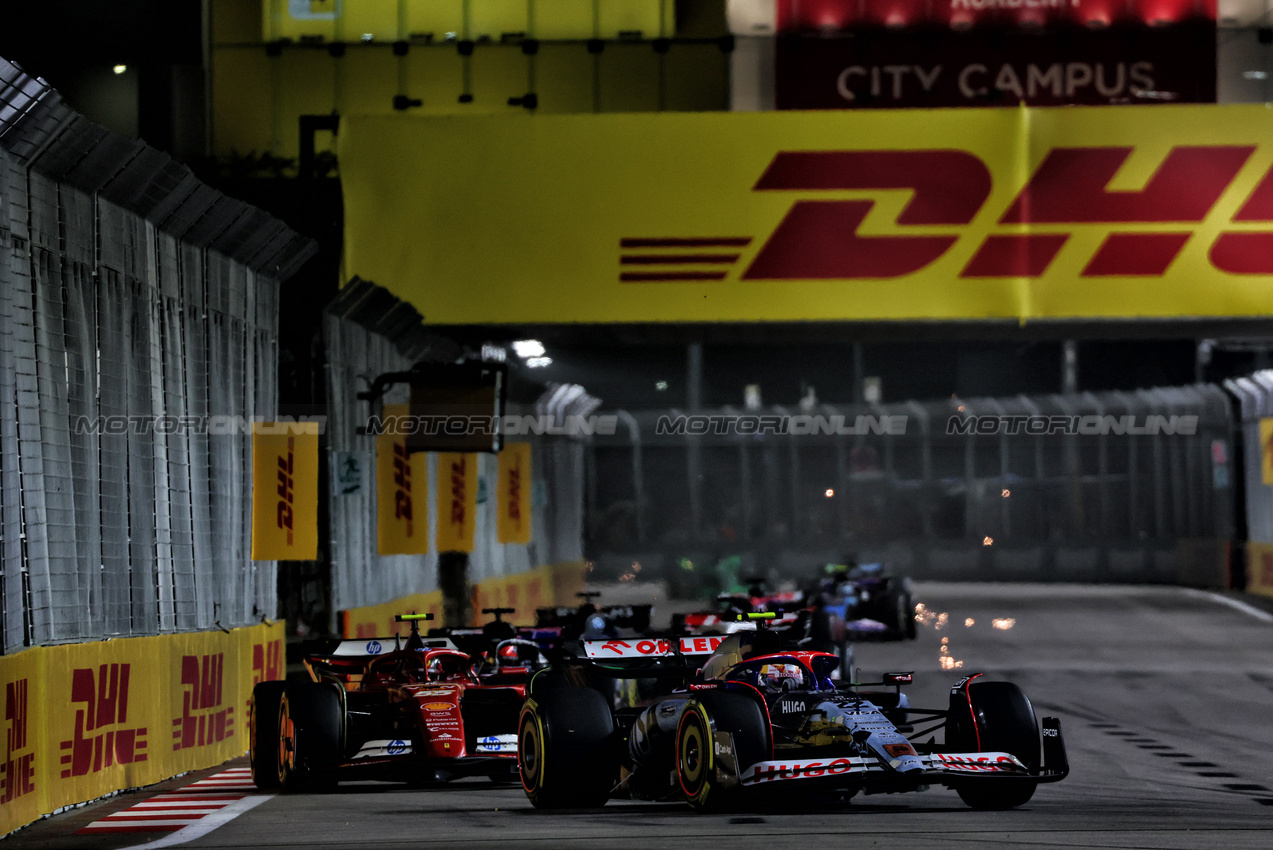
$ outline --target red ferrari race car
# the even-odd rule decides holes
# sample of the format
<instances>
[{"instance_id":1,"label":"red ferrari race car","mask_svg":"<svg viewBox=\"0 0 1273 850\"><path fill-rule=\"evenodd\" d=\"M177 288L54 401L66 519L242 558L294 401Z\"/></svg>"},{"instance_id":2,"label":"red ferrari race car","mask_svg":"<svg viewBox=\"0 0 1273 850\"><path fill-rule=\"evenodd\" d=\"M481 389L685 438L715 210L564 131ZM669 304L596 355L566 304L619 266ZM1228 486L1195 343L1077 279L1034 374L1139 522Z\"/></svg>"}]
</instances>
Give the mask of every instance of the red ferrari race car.
<instances>
[{"instance_id":1,"label":"red ferrari race car","mask_svg":"<svg viewBox=\"0 0 1273 850\"><path fill-rule=\"evenodd\" d=\"M734 808L765 795L793 794L806 802L817 798L844 799L856 793L909 792L939 784L951 788L973 809L1006 809L1026 804L1039 784L1061 780L1069 771L1058 719L1045 717L1040 724L1026 695L1014 684L967 677L954 684L945 710L912 708L900 687L912 681L911 673L886 674L878 684L835 684L829 675L837 660L834 654L783 647L777 633L762 628L723 636L586 642L586 657L536 676L519 721L519 760L522 784L534 807L600 807L613 794L648 800L685 800L698 811ZM600 676L668 677L678 685L645 707L614 709L599 690L581 685ZM935 732L944 728L944 741L937 744Z\"/></svg>"},{"instance_id":2,"label":"red ferrari race car","mask_svg":"<svg viewBox=\"0 0 1273 850\"><path fill-rule=\"evenodd\" d=\"M255 685L249 709L251 773L258 787L295 791L329 787L340 780L383 779L427 783L468 775L486 775L496 780L516 781L516 723L532 668L516 658L509 659L496 648L492 665L480 676L473 659L447 638L427 639L419 635L419 623L433 615L398 615L395 620L412 624L410 636L340 641L326 651L309 652L305 660L311 681L265 682Z\"/></svg>"}]
</instances>

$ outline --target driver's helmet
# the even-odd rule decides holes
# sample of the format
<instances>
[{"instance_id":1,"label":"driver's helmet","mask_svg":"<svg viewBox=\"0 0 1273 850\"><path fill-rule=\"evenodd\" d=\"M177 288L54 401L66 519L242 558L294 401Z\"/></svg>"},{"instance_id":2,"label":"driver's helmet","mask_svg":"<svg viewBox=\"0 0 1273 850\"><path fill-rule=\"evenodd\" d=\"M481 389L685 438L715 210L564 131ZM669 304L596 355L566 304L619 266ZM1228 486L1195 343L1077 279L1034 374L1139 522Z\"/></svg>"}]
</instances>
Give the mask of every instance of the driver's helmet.
<instances>
[{"instance_id":1,"label":"driver's helmet","mask_svg":"<svg viewBox=\"0 0 1273 850\"><path fill-rule=\"evenodd\" d=\"M519 649L517 644L508 644L498 648L498 654L500 662L505 665L514 664L519 660Z\"/></svg>"},{"instance_id":2,"label":"driver's helmet","mask_svg":"<svg viewBox=\"0 0 1273 850\"><path fill-rule=\"evenodd\" d=\"M799 689L804 681L799 665L792 663L765 663L758 672L757 683L762 690L771 693L784 692Z\"/></svg>"},{"instance_id":3,"label":"driver's helmet","mask_svg":"<svg viewBox=\"0 0 1273 850\"><path fill-rule=\"evenodd\" d=\"M429 682L435 682L440 681L443 677L444 670L442 660L438 658L434 658L428 663L427 675Z\"/></svg>"}]
</instances>

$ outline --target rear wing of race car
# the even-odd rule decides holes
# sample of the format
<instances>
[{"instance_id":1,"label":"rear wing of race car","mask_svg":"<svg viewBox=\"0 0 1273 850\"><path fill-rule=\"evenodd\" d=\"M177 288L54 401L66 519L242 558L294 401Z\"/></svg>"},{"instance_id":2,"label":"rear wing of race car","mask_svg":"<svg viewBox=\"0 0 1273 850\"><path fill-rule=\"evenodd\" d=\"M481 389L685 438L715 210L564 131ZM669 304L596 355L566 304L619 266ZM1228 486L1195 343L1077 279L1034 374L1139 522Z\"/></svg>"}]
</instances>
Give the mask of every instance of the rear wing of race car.
<instances>
[{"instance_id":1,"label":"rear wing of race car","mask_svg":"<svg viewBox=\"0 0 1273 850\"><path fill-rule=\"evenodd\" d=\"M697 669L727 637L716 636L687 637L661 636L655 637L582 641L585 658L590 666L606 675L617 678L654 678L672 676L683 676Z\"/></svg>"}]
</instances>

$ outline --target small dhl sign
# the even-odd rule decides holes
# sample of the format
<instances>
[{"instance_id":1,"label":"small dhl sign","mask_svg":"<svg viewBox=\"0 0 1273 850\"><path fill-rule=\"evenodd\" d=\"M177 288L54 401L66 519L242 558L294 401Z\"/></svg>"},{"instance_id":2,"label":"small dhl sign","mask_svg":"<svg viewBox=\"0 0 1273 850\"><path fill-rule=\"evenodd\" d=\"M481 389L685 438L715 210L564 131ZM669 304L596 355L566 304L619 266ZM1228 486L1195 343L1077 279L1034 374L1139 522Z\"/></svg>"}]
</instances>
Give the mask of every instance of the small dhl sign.
<instances>
[{"instance_id":1,"label":"small dhl sign","mask_svg":"<svg viewBox=\"0 0 1273 850\"><path fill-rule=\"evenodd\" d=\"M476 522L478 479L478 458L476 454L462 453L438 453L437 490L439 502L438 509L436 551L441 552L451 551L468 553L473 551Z\"/></svg>"},{"instance_id":2,"label":"small dhl sign","mask_svg":"<svg viewBox=\"0 0 1273 850\"><path fill-rule=\"evenodd\" d=\"M497 514L497 542L504 544L525 544L530 542L532 527L531 502L531 445L527 443L506 443L498 456L498 480L496 498Z\"/></svg>"},{"instance_id":3,"label":"small dhl sign","mask_svg":"<svg viewBox=\"0 0 1273 850\"><path fill-rule=\"evenodd\" d=\"M380 555L423 554L428 551L427 493L427 456L425 452L408 453L406 434L387 433L376 435L377 548ZM398 421L397 417L407 417L408 405L384 405L384 418L389 421Z\"/></svg>"},{"instance_id":4,"label":"small dhl sign","mask_svg":"<svg viewBox=\"0 0 1273 850\"><path fill-rule=\"evenodd\" d=\"M422 304L426 285L431 322L712 321L1240 316L1273 313L1273 113L1259 106L1191 106L572 116L536 116L533 125L525 121L375 117L353 118L341 137L343 173L356 175L347 184L347 256L352 272L391 284L399 295ZM504 290L478 302L468 295L477 284ZM428 151L427 166L402 173L417 151ZM455 198L495 197L502 204L457 204Z\"/></svg>"},{"instance_id":5,"label":"small dhl sign","mask_svg":"<svg viewBox=\"0 0 1273 850\"><path fill-rule=\"evenodd\" d=\"M312 422L290 423L254 423L252 436L253 468L252 557L256 560L312 560L317 556L318 424Z\"/></svg>"}]
</instances>

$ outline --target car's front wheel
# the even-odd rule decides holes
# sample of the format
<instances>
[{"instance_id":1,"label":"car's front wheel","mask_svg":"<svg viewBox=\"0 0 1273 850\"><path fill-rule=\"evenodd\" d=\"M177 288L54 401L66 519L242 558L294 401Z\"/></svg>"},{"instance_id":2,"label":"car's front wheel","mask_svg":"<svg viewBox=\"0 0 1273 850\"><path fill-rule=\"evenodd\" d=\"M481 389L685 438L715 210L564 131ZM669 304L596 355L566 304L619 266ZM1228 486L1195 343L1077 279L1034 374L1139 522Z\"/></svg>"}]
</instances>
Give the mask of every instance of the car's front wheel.
<instances>
[{"instance_id":1,"label":"car's front wheel","mask_svg":"<svg viewBox=\"0 0 1273 850\"><path fill-rule=\"evenodd\" d=\"M968 706L952 717L947 731L948 747L955 751L1006 752L1015 756L1030 770L1036 770L1040 764L1041 750L1037 720L1032 705L1022 690L1016 684L1005 682L973 682L968 685L967 698ZM986 778L979 780L967 780L953 786L963 801L972 808L983 810L1003 810L1017 807L1031 800L1037 786L1034 780Z\"/></svg>"},{"instance_id":2,"label":"car's front wheel","mask_svg":"<svg viewBox=\"0 0 1273 850\"><path fill-rule=\"evenodd\" d=\"M279 733L278 770L279 786L286 792L318 790L332 782L332 772L340 759L343 717L340 695L332 685L312 682L294 682L286 685L279 707Z\"/></svg>"},{"instance_id":3,"label":"car's front wheel","mask_svg":"<svg viewBox=\"0 0 1273 850\"><path fill-rule=\"evenodd\" d=\"M676 769L678 782L687 801L695 810L703 812L721 811L738 803L739 788L725 780L718 768L716 732L729 733L736 775L740 776L750 767L768 757L770 732L768 723L755 700L737 693L715 692L702 694L686 703L677 727L676 744Z\"/></svg>"},{"instance_id":4,"label":"car's front wheel","mask_svg":"<svg viewBox=\"0 0 1273 850\"><path fill-rule=\"evenodd\" d=\"M528 798L536 808L590 808L604 806L617 779L618 760L615 756L615 727L610 707L605 697L595 689L566 687L540 690L526 702L519 717L518 736L518 758L521 781Z\"/></svg>"}]
</instances>

